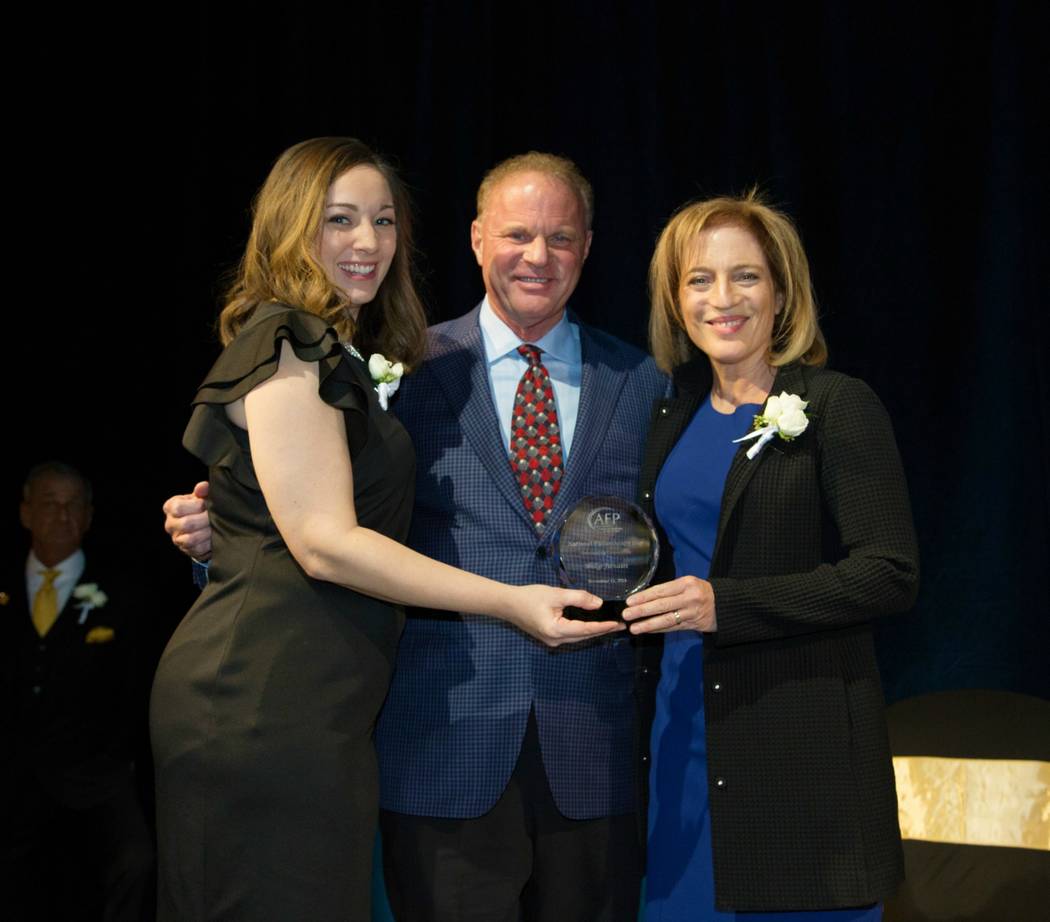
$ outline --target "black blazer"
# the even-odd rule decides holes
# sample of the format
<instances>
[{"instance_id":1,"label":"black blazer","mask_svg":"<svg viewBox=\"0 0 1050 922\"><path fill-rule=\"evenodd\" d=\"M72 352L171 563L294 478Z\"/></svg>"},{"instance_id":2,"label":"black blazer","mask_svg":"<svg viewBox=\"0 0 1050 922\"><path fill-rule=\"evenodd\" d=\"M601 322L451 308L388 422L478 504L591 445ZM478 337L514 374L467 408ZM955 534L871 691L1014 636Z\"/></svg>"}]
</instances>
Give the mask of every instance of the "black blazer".
<instances>
[{"instance_id":1,"label":"black blazer","mask_svg":"<svg viewBox=\"0 0 1050 922\"><path fill-rule=\"evenodd\" d=\"M791 443L775 438L750 462L743 442L727 474L710 576L715 598L718 630L704 637L704 689L716 907L726 911L804 910L865 905L891 897L903 875L895 790L882 695L869 622L872 617L909 608L917 592L918 560L907 489L888 416L875 395L861 381L825 370L790 364L779 370L770 393L789 392L809 401L807 430ZM704 356L675 372L677 396L656 404L640 481L640 502L652 514L652 494L661 465L711 388L710 366ZM639 693L644 764L648 763L647 739L662 644L650 641L640 645ZM658 579L674 578L672 556L667 547Z\"/></svg>"},{"instance_id":2,"label":"black blazer","mask_svg":"<svg viewBox=\"0 0 1050 922\"><path fill-rule=\"evenodd\" d=\"M90 557L78 584L94 583L109 596L104 606L84 611L72 596L45 637L41 639L33 628L25 588L24 562L0 577L0 660L3 666L3 736L13 756L6 766L12 785L9 795L17 797L22 785L33 779L54 802L77 809L91 806L126 788L132 778L131 757L132 731L144 699L136 668L135 620L138 597L114 576L98 569Z\"/></svg>"}]
</instances>

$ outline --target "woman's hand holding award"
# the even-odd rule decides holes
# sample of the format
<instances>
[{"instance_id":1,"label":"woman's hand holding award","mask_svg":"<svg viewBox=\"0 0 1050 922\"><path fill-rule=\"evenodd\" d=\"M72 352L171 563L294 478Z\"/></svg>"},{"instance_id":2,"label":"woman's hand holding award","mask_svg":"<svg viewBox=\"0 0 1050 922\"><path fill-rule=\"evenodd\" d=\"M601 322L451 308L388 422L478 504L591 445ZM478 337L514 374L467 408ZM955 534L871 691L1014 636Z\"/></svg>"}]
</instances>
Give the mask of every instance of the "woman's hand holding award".
<instances>
[{"instance_id":1,"label":"woman's hand holding award","mask_svg":"<svg viewBox=\"0 0 1050 922\"><path fill-rule=\"evenodd\" d=\"M655 528L645 512L632 502L613 496L591 496L583 499L562 519L555 533L553 548L560 578L564 585L589 591L605 600L606 604L596 611L566 610L566 616L581 620L607 620L620 617L624 607L623 600L648 585L655 572L659 554L659 545Z\"/></svg>"}]
</instances>

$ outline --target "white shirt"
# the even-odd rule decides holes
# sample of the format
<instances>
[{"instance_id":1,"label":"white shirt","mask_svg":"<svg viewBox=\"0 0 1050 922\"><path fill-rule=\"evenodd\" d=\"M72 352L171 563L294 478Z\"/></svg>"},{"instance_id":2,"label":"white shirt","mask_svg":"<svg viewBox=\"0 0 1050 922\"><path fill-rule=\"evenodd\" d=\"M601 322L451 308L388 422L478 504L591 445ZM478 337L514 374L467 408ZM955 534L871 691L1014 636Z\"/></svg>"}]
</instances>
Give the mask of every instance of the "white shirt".
<instances>
[{"instance_id":1,"label":"white shirt","mask_svg":"<svg viewBox=\"0 0 1050 922\"><path fill-rule=\"evenodd\" d=\"M78 549L71 555L50 568L41 563L32 550L28 555L25 572L27 596L31 613L36 594L44 583L44 571L49 568L60 571L53 584L56 592L58 610L60 614L68 602L73 590L83 574L85 567L85 556L82 549Z\"/></svg>"},{"instance_id":2,"label":"white shirt","mask_svg":"<svg viewBox=\"0 0 1050 922\"><path fill-rule=\"evenodd\" d=\"M555 397L564 460L569 457L578 413L582 372L582 358L579 328L564 314L558 323L539 340L532 343L542 351L541 359L549 374ZM494 312L486 296L480 309L479 322L488 368L490 385L505 445L509 453L511 435L511 419L517 387L529 363L516 349L524 343Z\"/></svg>"}]
</instances>

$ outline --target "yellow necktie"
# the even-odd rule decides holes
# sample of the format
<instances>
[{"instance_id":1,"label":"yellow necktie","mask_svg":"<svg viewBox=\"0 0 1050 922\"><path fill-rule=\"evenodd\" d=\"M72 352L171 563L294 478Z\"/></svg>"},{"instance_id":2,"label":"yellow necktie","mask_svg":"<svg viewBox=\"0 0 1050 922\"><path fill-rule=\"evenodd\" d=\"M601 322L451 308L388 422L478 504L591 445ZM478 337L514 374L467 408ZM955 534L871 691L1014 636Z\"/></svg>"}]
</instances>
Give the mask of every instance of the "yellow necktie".
<instances>
[{"instance_id":1,"label":"yellow necktie","mask_svg":"<svg viewBox=\"0 0 1050 922\"><path fill-rule=\"evenodd\" d=\"M60 570L49 568L42 571L44 580L34 599L32 610L32 621L39 635L44 637L57 619L58 615L57 593L54 584L56 579L60 574Z\"/></svg>"}]
</instances>

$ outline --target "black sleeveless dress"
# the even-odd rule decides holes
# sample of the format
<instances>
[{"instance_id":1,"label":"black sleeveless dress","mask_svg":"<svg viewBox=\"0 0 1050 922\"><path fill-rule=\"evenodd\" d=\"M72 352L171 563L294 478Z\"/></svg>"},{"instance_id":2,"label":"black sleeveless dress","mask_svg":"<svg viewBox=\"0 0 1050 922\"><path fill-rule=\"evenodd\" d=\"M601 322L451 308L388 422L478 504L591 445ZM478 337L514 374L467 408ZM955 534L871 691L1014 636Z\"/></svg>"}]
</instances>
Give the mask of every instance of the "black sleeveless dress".
<instances>
[{"instance_id":1,"label":"black sleeveless dress","mask_svg":"<svg viewBox=\"0 0 1050 922\"><path fill-rule=\"evenodd\" d=\"M277 532L254 474L247 433L230 423L223 408L275 373L282 341L288 341L301 359L320 363L320 398L344 412L354 478L354 500L359 523L402 542L407 535L413 499L414 455L409 437L398 421L379 407L366 366L344 352L332 331L316 316L271 303L262 307L222 354L200 388L183 444L209 466L213 555L207 587L174 634L158 666L151 702L151 729L156 766L160 920L364 920L369 918L370 874L379 788L371 733L389 683L404 612L395 606L304 575Z\"/></svg>"}]
</instances>

